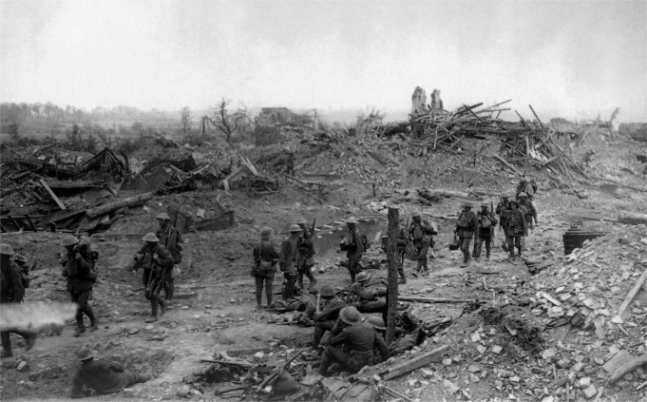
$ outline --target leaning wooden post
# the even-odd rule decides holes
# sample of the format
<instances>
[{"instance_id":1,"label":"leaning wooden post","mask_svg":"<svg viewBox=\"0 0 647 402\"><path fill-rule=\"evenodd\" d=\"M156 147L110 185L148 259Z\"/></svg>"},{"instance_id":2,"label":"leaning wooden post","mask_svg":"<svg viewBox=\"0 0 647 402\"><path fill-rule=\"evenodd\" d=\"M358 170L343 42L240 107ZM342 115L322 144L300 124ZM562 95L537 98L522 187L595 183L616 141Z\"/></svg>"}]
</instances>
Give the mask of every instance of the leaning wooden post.
<instances>
[{"instance_id":1,"label":"leaning wooden post","mask_svg":"<svg viewBox=\"0 0 647 402\"><path fill-rule=\"evenodd\" d=\"M387 310L387 320L386 341L388 345L394 338L398 299L398 263L396 255L397 251L397 241L399 230L399 209L390 207L388 210L388 245L387 249L388 267Z\"/></svg>"}]
</instances>

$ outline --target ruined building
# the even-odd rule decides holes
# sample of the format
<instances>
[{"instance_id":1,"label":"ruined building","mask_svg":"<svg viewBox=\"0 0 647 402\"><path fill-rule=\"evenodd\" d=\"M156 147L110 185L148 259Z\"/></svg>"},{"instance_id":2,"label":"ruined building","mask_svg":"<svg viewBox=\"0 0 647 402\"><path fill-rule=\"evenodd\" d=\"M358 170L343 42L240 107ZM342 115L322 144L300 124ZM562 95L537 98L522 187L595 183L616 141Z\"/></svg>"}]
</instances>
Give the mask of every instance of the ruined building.
<instances>
[{"instance_id":1,"label":"ruined building","mask_svg":"<svg viewBox=\"0 0 647 402\"><path fill-rule=\"evenodd\" d=\"M425 90L419 86L417 86L414 91L411 98L412 106L411 113L415 114L426 111L426 106L427 98Z\"/></svg>"}]
</instances>

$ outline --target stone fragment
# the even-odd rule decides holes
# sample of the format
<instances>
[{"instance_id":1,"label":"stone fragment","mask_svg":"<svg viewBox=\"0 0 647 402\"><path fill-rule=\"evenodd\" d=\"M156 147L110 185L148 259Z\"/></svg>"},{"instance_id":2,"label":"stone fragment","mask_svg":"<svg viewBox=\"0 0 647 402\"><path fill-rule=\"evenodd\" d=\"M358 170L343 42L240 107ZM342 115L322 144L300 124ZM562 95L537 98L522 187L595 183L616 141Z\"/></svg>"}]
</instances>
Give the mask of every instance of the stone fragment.
<instances>
[{"instance_id":1,"label":"stone fragment","mask_svg":"<svg viewBox=\"0 0 647 402\"><path fill-rule=\"evenodd\" d=\"M591 378L589 377L582 377L577 381L575 385L579 388L585 388L591 385Z\"/></svg>"},{"instance_id":2,"label":"stone fragment","mask_svg":"<svg viewBox=\"0 0 647 402\"><path fill-rule=\"evenodd\" d=\"M597 390L595 386L593 385L591 385L589 386L583 390L584 395L586 399L592 399L597 394Z\"/></svg>"},{"instance_id":3,"label":"stone fragment","mask_svg":"<svg viewBox=\"0 0 647 402\"><path fill-rule=\"evenodd\" d=\"M501 346L497 345L493 345L492 348L492 352L496 354L500 354L501 353L503 348Z\"/></svg>"}]
</instances>

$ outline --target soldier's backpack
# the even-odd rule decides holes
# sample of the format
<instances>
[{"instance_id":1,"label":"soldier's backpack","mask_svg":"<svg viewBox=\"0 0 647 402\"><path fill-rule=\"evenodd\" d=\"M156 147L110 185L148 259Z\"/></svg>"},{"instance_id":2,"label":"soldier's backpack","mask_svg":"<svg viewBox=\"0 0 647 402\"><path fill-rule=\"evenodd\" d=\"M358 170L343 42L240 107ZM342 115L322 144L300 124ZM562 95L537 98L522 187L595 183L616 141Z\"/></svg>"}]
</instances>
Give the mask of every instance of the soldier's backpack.
<instances>
[{"instance_id":1,"label":"soldier's backpack","mask_svg":"<svg viewBox=\"0 0 647 402\"><path fill-rule=\"evenodd\" d=\"M423 240L424 232L421 225L416 225L412 228L411 232L412 238L417 241Z\"/></svg>"},{"instance_id":2,"label":"soldier's backpack","mask_svg":"<svg viewBox=\"0 0 647 402\"><path fill-rule=\"evenodd\" d=\"M493 223L492 219L489 214L485 214L480 216L480 227L484 229L489 229L492 225L493 227Z\"/></svg>"},{"instance_id":3,"label":"soldier's backpack","mask_svg":"<svg viewBox=\"0 0 647 402\"><path fill-rule=\"evenodd\" d=\"M463 228L467 228L469 227L471 222L470 221L471 213L469 212L461 212L461 213L458 218L457 225L458 227Z\"/></svg>"}]
</instances>

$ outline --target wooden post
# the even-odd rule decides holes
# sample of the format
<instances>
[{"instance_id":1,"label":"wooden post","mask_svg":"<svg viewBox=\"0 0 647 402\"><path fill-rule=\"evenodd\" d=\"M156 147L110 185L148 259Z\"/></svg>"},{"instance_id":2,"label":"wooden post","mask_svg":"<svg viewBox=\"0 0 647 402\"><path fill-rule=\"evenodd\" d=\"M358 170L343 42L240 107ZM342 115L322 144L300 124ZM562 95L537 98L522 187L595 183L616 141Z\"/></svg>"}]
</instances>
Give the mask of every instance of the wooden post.
<instances>
[{"instance_id":1,"label":"wooden post","mask_svg":"<svg viewBox=\"0 0 647 402\"><path fill-rule=\"evenodd\" d=\"M387 307L387 318L386 343L389 344L394 338L398 299L398 265L396 253L397 243L399 228L399 211L397 208L389 207L388 212L388 246L387 250L388 266Z\"/></svg>"}]
</instances>

